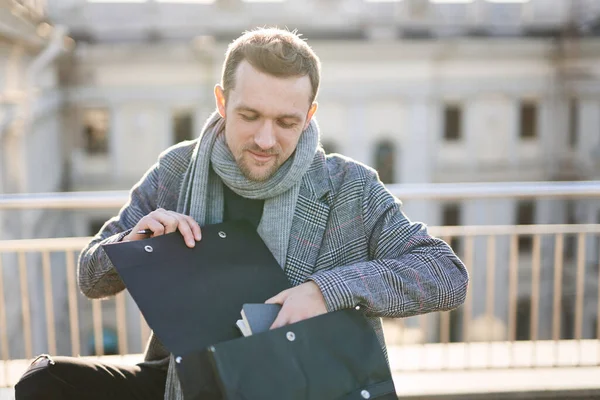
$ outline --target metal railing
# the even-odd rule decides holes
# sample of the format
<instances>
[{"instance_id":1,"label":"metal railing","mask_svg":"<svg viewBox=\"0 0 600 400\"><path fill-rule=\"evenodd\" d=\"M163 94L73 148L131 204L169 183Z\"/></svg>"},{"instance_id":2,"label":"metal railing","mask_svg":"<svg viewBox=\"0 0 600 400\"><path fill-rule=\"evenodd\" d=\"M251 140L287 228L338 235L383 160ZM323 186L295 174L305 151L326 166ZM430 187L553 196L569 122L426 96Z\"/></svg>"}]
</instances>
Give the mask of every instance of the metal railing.
<instances>
[{"instance_id":1,"label":"metal railing","mask_svg":"<svg viewBox=\"0 0 600 400\"><path fill-rule=\"evenodd\" d=\"M425 357L401 357L402 351L396 351L396 359L403 360L395 368L408 370L438 368L442 369L489 368L579 366L600 366L600 298L597 293L600 286L600 246L596 249L598 254L591 260L586 259L586 244L592 239L600 243L600 224L585 225L470 226L458 227L435 227L430 229L431 233L449 242L453 238L464 239L464 248L460 255L471 275L471 283L465 303L455 311L437 313L439 334L436 342L445 346L433 345L429 351L439 353L430 360ZM508 242L509 254L505 270L508 280L506 295L508 310L506 317L507 327L506 332L494 332L494 323L500 316L495 308L497 286L497 244L502 238ZM552 273L552 295L550 301L546 298L546 302L551 304L550 328L542 332L540 328L540 308L542 299L540 293L542 271ZM585 282L594 289L587 299L595 298L593 329L596 333L583 335ZM528 338L517 337L517 302L520 297L529 298ZM567 296L568 300L573 300L575 317L571 332L565 332L562 321L564 296L563 291L569 285L574 286L574 291ZM472 311L474 302L485 305L484 320L488 325L489 332L473 336L474 323ZM453 312L462 319L462 337L459 343L450 343L450 316ZM482 271L474 261L477 252L475 242L478 237L486 240L483 249L486 268ZM577 251L574 262L565 261L565 237L575 238ZM526 296L518 296L519 272L525 269L530 275L526 282L531 289ZM519 251L519 238L532 237L531 253L523 258ZM485 287L476 297L473 293L474 278L482 272L485 276ZM542 262L542 240L549 242L553 248L552 258ZM576 360L562 355L559 350L568 342L575 350ZM422 332L428 331L432 315L417 317ZM403 319L387 322L396 324L406 329ZM523 350L530 355L529 361L523 361ZM459 348L465 351L462 357L455 357ZM494 346L506 351L491 351ZM565 281L574 275L574 282ZM492 352L501 356L494 359ZM420 343L425 344L429 341L421 339ZM572 270L565 272L565 265ZM421 350L427 353L426 345Z\"/></svg>"},{"instance_id":2,"label":"metal railing","mask_svg":"<svg viewBox=\"0 0 600 400\"><path fill-rule=\"evenodd\" d=\"M401 319L383 320L392 368L396 371L441 371L600 366L600 224L585 224L519 225L430 227L430 233L449 242L458 240L457 253L466 264L472 279L465 303L456 310ZM76 261L78 253L91 238L0 240L0 386L12 385L25 365L14 359L29 359L41 352L66 355L103 355L107 353L104 328L111 327L116 334L116 354L140 354L151 331L126 292L107 300L87 300L78 290L76 280ZM390 186L393 192L403 198L464 199L490 197L600 198L600 182L578 183L536 184L532 188L519 188L520 184L476 185L440 185L437 194L427 187ZM107 192L102 194L14 196L0 196L0 210L43 208L117 208L126 201L127 192Z\"/></svg>"},{"instance_id":3,"label":"metal railing","mask_svg":"<svg viewBox=\"0 0 600 400\"><path fill-rule=\"evenodd\" d=\"M538 199L547 198L557 199L566 198L600 198L600 181L580 181L576 182L510 182L488 183L434 184L387 184L389 190L403 200L459 200L512 198L529 199L534 198ZM120 208L128 199L128 191L120 190L118 191L83 192L41 193L13 194L0 194L0 209L77 209Z\"/></svg>"},{"instance_id":4,"label":"metal railing","mask_svg":"<svg viewBox=\"0 0 600 400\"><path fill-rule=\"evenodd\" d=\"M515 367L523 364L516 355L521 354L525 345L517 340L517 309L519 269L524 268L519 262L519 237L533 237L531 260L530 298L529 341L533 342L528 349L531 354L530 367L569 365L574 366L600 366L600 341L600 323L600 319L596 319L596 336L592 337L583 333L586 258L586 239L600 240L600 225L532 225L528 226L495 226L431 227L431 233L448 241L455 237L465 241L461 256L468 268L472 278L483 272L486 276L485 290L474 293L472 283L465 303L458 310L403 319L385 321L387 329L394 326L401 332L390 342L392 362L396 370ZM68 314L70 343L70 349L65 355L99 355L104 355L103 334L103 310L110 302L97 300L91 301L93 349L84 350L81 337L82 324L80 307L89 302L77 290L75 261L78 252L91 238L62 238L0 241L0 287L4 288L10 284L19 285L20 297L7 297L4 290L0 296L0 347L3 362L10 361L9 330L17 325L22 333L22 350L18 351L19 357L29 359L39 352L57 353L57 340L68 333L58 331L55 321L56 309L54 298L56 294L52 277L57 269L62 269L66 278L67 306L59 312ZM495 309L497 243L503 238L509 241L508 285L507 289L508 313L506 317L508 328L503 337L476 338L471 331L474 327L473 304L484 303L486 320L491 324L500 317ZM561 342L562 289L567 285L563 276L565 236L577 237L577 255L574 265L575 285L576 289L574 294L575 314L572 336L578 356L577 362L562 360L559 349L566 344ZM139 327L139 340L134 352L140 352L149 335L149 330L140 314L133 315L126 310L126 293L120 293L112 302L118 340L118 354L130 354L133 349L128 340L133 320ZM43 304L46 336L45 345L34 352L31 307L32 275L43 281ZM553 287L551 331L541 335L539 329L541 270L551 268L553 272ZM17 279L13 282L6 282L2 259L11 255L17 259ZM458 313L462 321L461 342L451 343L451 313ZM474 262L478 248L474 243L479 237L485 240L485 269L480 270ZM542 263L541 251L543 239L549 239L554 245L553 259L550 265ZM51 264L50 253L64 253L63 265ZM8 320L7 309L21 309L20 321ZM431 357L399 357L403 352L427 352ZM420 337L406 341L398 338L410 331L419 331ZM600 285L597 264L594 274L588 274L588 280L592 275L597 289ZM600 297L595 294L595 316L600 315ZM493 346L504 347L507 351L498 359L492 355L499 352ZM28 264L27 255L37 255L36 265ZM438 330L434 340L427 339L424 333ZM541 352L542 358L537 361L536 350ZM488 360L482 364L481 357L487 354ZM540 341L543 336L550 342ZM462 357L455 356L462 351Z\"/></svg>"}]
</instances>

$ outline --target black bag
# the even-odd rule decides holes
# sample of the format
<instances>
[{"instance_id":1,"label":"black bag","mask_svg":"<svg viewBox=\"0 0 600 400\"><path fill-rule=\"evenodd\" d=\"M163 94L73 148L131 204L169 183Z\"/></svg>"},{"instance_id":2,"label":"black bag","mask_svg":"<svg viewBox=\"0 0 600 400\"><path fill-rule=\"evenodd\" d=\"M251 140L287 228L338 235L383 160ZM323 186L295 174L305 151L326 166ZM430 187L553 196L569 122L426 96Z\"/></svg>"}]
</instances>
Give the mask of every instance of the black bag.
<instances>
[{"instance_id":1,"label":"black bag","mask_svg":"<svg viewBox=\"0 0 600 400\"><path fill-rule=\"evenodd\" d=\"M285 274L253 227L244 222L230 222L202 227L202 240L189 250L178 232L135 242L123 242L103 246L105 250L154 333L176 357L176 367L185 400L248 399L264 400L275 399L331 400L344 399L396 399L390 371L375 333L361 313L353 309L330 313L271 331L242 338L235 324L244 303L260 303L290 286Z\"/></svg>"},{"instance_id":2,"label":"black bag","mask_svg":"<svg viewBox=\"0 0 600 400\"><path fill-rule=\"evenodd\" d=\"M389 366L374 331L360 311L349 309L326 314L277 329L243 338L223 342L209 347L209 356L224 399L229 400L254 399L267 400L308 400L397 399Z\"/></svg>"}]
</instances>

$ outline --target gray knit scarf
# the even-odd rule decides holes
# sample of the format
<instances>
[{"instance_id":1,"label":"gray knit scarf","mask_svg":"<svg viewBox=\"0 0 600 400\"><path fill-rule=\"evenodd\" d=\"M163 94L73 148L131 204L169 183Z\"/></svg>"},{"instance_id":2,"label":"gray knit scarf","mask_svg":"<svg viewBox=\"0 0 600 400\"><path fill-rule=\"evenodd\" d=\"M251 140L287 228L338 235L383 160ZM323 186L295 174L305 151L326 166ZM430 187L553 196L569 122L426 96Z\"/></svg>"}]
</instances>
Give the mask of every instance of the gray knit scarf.
<instances>
[{"instance_id":1,"label":"gray knit scarf","mask_svg":"<svg viewBox=\"0 0 600 400\"><path fill-rule=\"evenodd\" d=\"M224 206L223 184L227 185L232 191L245 198L264 200L264 209L257 231L282 268L285 268L286 257L292 221L302 178L312 164L319 142L319 130L315 120L311 121L307 129L302 133L295 152L267 181L261 182L250 181L243 175L226 143L224 133L225 121L216 111L208 120L204 127L187 169L178 203L177 211L191 216L202 226L222 222ZM165 400L184 400L176 373L173 355L171 355L168 370L165 395Z\"/></svg>"}]
</instances>

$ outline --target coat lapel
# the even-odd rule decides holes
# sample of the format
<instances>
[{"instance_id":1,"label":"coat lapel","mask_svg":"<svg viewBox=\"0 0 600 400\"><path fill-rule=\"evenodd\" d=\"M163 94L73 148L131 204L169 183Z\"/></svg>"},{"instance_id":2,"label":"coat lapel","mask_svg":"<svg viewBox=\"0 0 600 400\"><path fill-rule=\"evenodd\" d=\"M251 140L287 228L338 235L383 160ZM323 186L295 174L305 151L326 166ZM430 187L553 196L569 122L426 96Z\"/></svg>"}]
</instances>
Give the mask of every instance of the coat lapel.
<instances>
[{"instance_id":1,"label":"coat lapel","mask_svg":"<svg viewBox=\"0 0 600 400\"><path fill-rule=\"evenodd\" d=\"M325 162L325 154L320 150L315 157L313 164L303 178L297 203L292 223L285 270L290 282L294 286L304 282L307 276L313 273L321 247L329 216L328 194L331 188Z\"/></svg>"}]
</instances>

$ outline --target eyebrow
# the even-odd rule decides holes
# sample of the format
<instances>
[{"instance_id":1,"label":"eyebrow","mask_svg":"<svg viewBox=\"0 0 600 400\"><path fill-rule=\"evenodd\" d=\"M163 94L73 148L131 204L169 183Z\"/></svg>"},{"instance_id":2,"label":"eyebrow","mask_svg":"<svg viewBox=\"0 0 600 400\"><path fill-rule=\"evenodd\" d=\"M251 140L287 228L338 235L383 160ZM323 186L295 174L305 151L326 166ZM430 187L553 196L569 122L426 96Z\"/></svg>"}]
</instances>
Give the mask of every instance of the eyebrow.
<instances>
[{"instance_id":1,"label":"eyebrow","mask_svg":"<svg viewBox=\"0 0 600 400\"><path fill-rule=\"evenodd\" d=\"M293 113L289 114L282 114L277 116L277 119L293 119L297 121L301 121L303 119L302 118L299 114ZM234 108L235 111L239 112L240 111L244 111L254 113L260 115L262 114L259 111L248 106L241 105Z\"/></svg>"}]
</instances>

